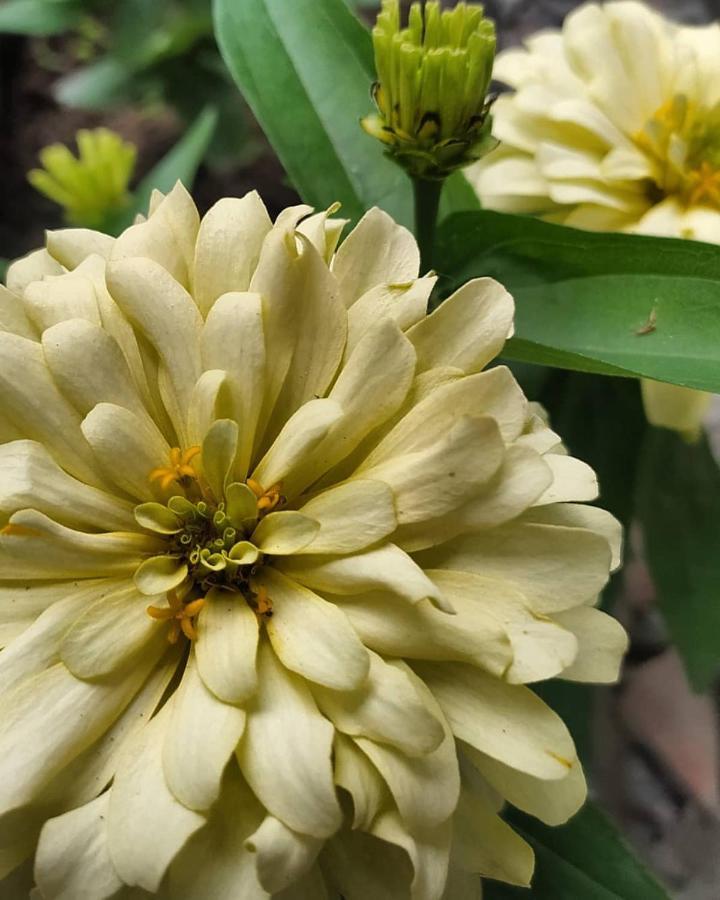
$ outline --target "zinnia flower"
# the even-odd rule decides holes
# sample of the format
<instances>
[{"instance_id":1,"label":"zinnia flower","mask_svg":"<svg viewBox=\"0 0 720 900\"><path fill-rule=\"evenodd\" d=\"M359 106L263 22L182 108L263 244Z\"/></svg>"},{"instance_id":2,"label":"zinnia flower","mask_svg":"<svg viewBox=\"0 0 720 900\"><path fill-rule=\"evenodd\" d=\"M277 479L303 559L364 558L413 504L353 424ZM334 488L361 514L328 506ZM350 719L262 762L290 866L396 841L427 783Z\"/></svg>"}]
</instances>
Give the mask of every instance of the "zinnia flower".
<instances>
[{"instance_id":1,"label":"zinnia flower","mask_svg":"<svg viewBox=\"0 0 720 900\"><path fill-rule=\"evenodd\" d=\"M524 49L511 49L498 55L493 76L516 90L500 97L493 108L493 132L502 145L469 172L483 204L496 210L532 214L567 225L593 230L618 230L720 243L720 24L692 27L674 24L635 0L621 0L604 4L587 3L568 15L561 31L543 31L526 40ZM642 384L649 421L695 436L698 432L711 395L646 380Z\"/></svg>"},{"instance_id":2,"label":"zinnia flower","mask_svg":"<svg viewBox=\"0 0 720 900\"><path fill-rule=\"evenodd\" d=\"M504 366L483 371L512 329L513 303L506 290L488 278L470 282L426 318L433 277L418 278L418 250L411 235L378 209L369 212L336 251L341 223L302 206L284 211L273 225L257 194L219 201L201 220L188 194L179 186L165 198L156 194L150 217L115 239L83 229L50 233L46 247L12 266L1 294L0 383L3 440L0 450L0 629L6 645L0 656L0 814L4 872L35 852L35 880L42 899L164 896L172 900L436 898L479 895L481 875L527 885L533 869L533 850L497 815L506 800L550 823L562 823L583 803L585 788L572 740L562 721L526 685L552 676L598 682L615 680L626 640L620 625L592 606L618 556L619 530L609 513L583 504L598 493L592 470L571 457Z\"/></svg>"}]
</instances>

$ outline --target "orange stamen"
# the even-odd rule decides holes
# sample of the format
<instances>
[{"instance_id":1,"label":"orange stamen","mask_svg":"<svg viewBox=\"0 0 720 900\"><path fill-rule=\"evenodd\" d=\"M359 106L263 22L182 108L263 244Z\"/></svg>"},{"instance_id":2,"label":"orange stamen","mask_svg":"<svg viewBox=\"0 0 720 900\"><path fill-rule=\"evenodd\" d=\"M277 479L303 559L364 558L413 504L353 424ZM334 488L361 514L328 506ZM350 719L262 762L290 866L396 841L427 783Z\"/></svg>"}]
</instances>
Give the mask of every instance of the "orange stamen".
<instances>
[{"instance_id":1,"label":"orange stamen","mask_svg":"<svg viewBox=\"0 0 720 900\"><path fill-rule=\"evenodd\" d=\"M172 644L176 643L181 632L191 641L197 640L198 635L194 620L205 605L205 598L199 598L184 604L174 589L167 593L168 607L147 606L146 612L152 618L159 621L170 621L170 628L168 634L168 641Z\"/></svg>"},{"instance_id":2,"label":"orange stamen","mask_svg":"<svg viewBox=\"0 0 720 900\"><path fill-rule=\"evenodd\" d=\"M282 501L282 484L279 482L273 485L269 489L264 489L258 482L249 477L246 482L257 498L257 507L259 512L266 513L271 511Z\"/></svg>"},{"instance_id":3,"label":"orange stamen","mask_svg":"<svg viewBox=\"0 0 720 900\"><path fill-rule=\"evenodd\" d=\"M196 480L199 476L192 464L193 459L201 452L200 446L194 446L183 451L178 447L171 448L169 452L169 465L158 467L150 471L149 478L150 482L157 481L163 491L167 490L175 483L188 478Z\"/></svg>"}]
</instances>

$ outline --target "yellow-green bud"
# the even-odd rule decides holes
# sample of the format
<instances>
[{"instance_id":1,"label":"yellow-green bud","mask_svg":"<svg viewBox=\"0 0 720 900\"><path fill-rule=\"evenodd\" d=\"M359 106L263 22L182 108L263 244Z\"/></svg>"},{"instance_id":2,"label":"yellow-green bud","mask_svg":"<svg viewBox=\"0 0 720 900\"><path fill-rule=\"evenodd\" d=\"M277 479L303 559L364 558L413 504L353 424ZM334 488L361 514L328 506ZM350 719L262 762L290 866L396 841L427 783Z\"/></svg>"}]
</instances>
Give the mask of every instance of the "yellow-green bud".
<instances>
[{"instance_id":1,"label":"yellow-green bud","mask_svg":"<svg viewBox=\"0 0 720 900\"><path fill-rule=\"evenodd\" d=\"M452 10L442 11L438 0L429 0L424 8L417 1L411 5L407 27L401 29L399 0L384 0L372 34L378 80L372 90L378 112L362 120L363 129L386 144L388 153L416 178L439 179L485 155L496 143L491 136L490 102L486 97L491 78L496 44L494 23L486 18L482 5L461 2Z\"/></svg>"},{"instance_id":2,"label":"yellow-green bud","mask_svg":"<svg viewBox=\"0 0 720 900\"><path fill-rule=\"evenodd\" d=\"M89 227L99 227L129 203L128 185L134 169L136 157L136 147L132 144L124 142L118 134L106 128L77 131L78 158L63 144L53 144L40 151L39 158L43 168L30 170L28 180L35 189L62 207L68 223Z\"/></svg>"}]
</instances>

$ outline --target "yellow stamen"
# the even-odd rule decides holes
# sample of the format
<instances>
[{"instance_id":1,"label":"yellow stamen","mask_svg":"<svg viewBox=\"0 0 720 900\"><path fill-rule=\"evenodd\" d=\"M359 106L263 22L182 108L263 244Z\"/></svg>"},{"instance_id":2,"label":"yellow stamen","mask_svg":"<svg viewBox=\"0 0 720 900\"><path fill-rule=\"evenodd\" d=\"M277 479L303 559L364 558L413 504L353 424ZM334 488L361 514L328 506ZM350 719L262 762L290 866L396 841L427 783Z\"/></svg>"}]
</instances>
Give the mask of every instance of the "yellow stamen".
<instances>
[{"instance_id":1,"label":"yellow stamen","mask_svg":"<svg viewBox=\"0 0 720 900\"><path fill-rule=\"evenodd\" d=\"M271 599L268 595L267 590L264 586L258 586L257 590L249 601L249 604L258 617L271 617L273 614L273 607Z\"/></svg>"},{"instance_id":2,"label":"yellow stamen","mask_svg":"<svg viewBox=\"0 0 720 900\"><path fill-rule=\"evenodd\" d=\"M187 479L197 480L198 475L195 469L191 464L193 459L201 452L200 446L194 446L183 451L178 447L171 448L169 455L169 465L155 468L150 472L149 477L150 482L158 481L162 490L167 490L176 482L182 482Z\"/></svg>"},{"instance_id":3,"label":"yellow stamen","mask_svg":"<svg viewBox=\"0 0 720 900\"><path fill-rule=\"evenodd\" d=\"M281 494L282 484L276 483L266 490L258 482L251 478L247 478L247 484L253 492L257 498L257 507L259 512L267 513L274 509L283 499Z\"/></svg>"},{"instance_id":4,"label":"yellow stamen","mask_svg":"<svg viewBox=\"0 0 720 900\"><path fill-rule=\"evenodd\" d=\"M191 641L196 640L198 636L194 620L205 605L205 598L196 599L186 604L182 601L174 589L167 593L168 607L147 606L146 612L152 618L159 621L168 621L170 625L168 640L171 644L176 644L181 632Z\"/></svg>"},{"instance_id":5,"label":"yellow stamen","mask_svg":"<svg viewBox=\"0 0 720 900\"><path fill-rule=\"evenodd\" d=\"M709 162L703 161L698 169L692 172L689 179L691 187L688 199L689 205L698 205L707 202L716 207L720 207L720 170L715 169Z\"/></svg>"}]
</instances>

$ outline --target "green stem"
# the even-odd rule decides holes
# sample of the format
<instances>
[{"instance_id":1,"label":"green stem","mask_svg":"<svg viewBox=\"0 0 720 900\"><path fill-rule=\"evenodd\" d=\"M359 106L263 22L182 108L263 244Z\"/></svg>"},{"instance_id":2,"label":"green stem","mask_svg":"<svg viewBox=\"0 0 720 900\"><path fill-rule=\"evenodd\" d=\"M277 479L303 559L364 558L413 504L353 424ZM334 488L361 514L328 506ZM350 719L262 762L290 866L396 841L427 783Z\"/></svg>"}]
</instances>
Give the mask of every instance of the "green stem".
<instances>
[{"instance_id":1,"label":"green stem","mask_svg":"<svg viewBox=\"0 0 720 900\"><path fill-rule=\"evenodd\" d=\"M444 181L413 178L415 210L415 235L420 249L421 259L421 273L424 274L432 268L434 244L440 198Z\"/></svg>"}]
</instances>

